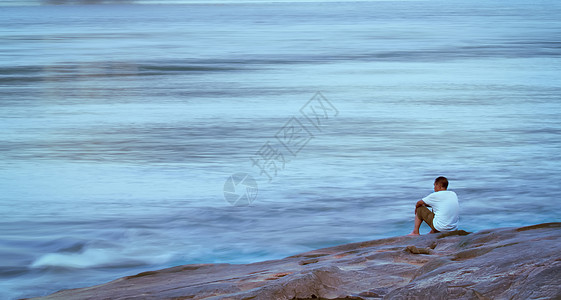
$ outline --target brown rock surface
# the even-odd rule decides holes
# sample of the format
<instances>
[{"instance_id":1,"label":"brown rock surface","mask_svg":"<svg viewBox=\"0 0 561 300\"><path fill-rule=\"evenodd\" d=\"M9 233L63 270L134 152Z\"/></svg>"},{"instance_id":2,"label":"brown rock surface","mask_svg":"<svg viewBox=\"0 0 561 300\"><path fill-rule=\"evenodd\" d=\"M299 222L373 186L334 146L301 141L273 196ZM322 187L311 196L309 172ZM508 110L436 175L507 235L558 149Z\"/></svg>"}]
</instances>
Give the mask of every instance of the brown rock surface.
<instances>
[{"instance_id":1,"label":"brown rock surface","mask_svg":"<svg viewBox=\"0 0 561 300\"><path fill-rule=\"evenodd\" d=\"M350 244L317 250L283 259L243 265L219 264L186 265L124 277L108 283L92 287L61 291L49 296L34 299L264 299L490 299L561 299L561 223L549 223L525 227L486 230L471 234L461 231L412 237L404 236Z\"/></svg>"}]
</instances>

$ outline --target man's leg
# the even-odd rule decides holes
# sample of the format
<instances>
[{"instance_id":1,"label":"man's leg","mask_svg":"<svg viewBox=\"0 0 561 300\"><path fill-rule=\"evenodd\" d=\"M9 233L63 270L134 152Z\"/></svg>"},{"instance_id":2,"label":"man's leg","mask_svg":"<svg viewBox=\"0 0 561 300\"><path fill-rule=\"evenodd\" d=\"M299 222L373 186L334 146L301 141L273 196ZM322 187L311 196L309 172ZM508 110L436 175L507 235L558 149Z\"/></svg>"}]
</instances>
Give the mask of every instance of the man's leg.
<instances>
[{"instance_id":1,"label":"man's leg","mask_svg":"<svg viewBox=\"0 0 561 300\"><path fill-rule=\"evenodd\" d=\"M414 229L409 235L420 235L419 230L420 226L424 220L431 228L431 232L429 233L436 233L438 232L433 226L432 222L434 218L434 213L430 211L427 207L423 206L421 206L417 208L415 216Z\"/></svg>"},{"instance_id":2,"label":"man's leg","mask_svg":"<svg viewBox=\"0 0 561 300\"><path fill-rule=\"evenodd\" d=\"M414 229L409 235L420 235L419 230L422 223L422 218L421 220L418 213L415 214Z\"/></svg>"}]
</instances>

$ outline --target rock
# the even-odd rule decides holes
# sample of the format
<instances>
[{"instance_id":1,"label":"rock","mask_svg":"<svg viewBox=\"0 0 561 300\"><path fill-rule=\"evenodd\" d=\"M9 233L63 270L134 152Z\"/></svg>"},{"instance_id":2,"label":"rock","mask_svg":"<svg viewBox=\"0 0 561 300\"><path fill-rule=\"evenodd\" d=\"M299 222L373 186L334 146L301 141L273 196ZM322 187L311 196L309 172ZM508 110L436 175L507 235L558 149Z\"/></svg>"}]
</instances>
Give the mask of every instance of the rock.
<instances>
[{"instance_id":1,"label":"rock","mask_svg":"<svg viewBox=\"0 0 561 300\"><path fill-rule=\"evenodd\" d=\"M431 254L431 252L429 248L418 248L414 246L408 246L405 248L405 252L406 251L413 254Z\"/></svg>"},{"instance_id":2,"label":"rock","mask_svg":"<svg viewBox=\"0 0 561 300\"><path fill-rule=\"evenodd\" d=\"M464 231L459 231L414 237L404 236L350 244L317 250L283 259L243 265L217 264L186 265L155 271L145 272L93 287L61 291L39 299L251 299L259 300L336 299L492 299L561 299L561 223L546 223L527 227L486 230L470 234Z\"/></svg>"}]
</instances>

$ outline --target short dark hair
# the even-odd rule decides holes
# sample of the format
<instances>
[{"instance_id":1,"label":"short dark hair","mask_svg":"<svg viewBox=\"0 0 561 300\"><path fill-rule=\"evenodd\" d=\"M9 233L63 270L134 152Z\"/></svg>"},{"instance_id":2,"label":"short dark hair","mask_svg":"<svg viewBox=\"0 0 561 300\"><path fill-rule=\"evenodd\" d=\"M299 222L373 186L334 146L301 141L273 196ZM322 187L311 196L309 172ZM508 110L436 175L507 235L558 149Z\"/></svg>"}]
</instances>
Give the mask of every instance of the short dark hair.
<instances>
[{"instance_id":1,"label":"short dark hair","mask_svg":"<svg viewBox=\"0 0 561 300\"><path fill-rule=\"evenodd\" d=\"M442 176L441 176L437 178L436 178L434 183L439 185L443 187L445 189L447 189L448 185L448 181L446 177Z\"/></svg>"}]
</instances>

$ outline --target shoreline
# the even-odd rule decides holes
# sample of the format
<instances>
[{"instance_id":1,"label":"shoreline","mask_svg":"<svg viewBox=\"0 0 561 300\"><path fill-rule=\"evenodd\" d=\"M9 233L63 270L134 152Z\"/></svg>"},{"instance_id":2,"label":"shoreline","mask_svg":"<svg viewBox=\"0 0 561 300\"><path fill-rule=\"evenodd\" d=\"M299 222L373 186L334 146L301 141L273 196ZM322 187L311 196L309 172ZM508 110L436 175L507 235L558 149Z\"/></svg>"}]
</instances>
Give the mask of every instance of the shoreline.
<instances>
[{"instance_id":1,"label":"shoreline","mask_svg":"<svg viewBox=\"0 0 561 300\"><path fill-rule=\"evenodd\" d=\"M195 264L139 273L96 286L60 291L47 296L30 299L166 299L383 299L429 297L436 299L490 299L501 298L524 299L561 297L561 253L557 249L561 242L561 223L544 223L530 226L489 229L471 233L458 231L417 236L401 236L348 244L315 250L277 260L235 265L231 264Z\"/></svg>"}]
</instances>

